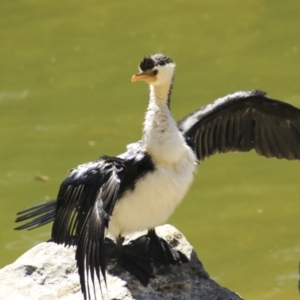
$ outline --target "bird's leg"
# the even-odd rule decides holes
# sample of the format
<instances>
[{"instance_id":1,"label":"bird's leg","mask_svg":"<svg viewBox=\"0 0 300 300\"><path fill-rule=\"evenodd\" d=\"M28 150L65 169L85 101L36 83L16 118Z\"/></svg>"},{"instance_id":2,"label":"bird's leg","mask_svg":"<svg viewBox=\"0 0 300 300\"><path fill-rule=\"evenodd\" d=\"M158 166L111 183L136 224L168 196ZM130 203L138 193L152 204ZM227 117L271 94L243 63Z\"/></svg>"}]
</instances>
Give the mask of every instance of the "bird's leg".
<instances>
[{"instance_id":1,"label":"bird's leg","mask_svg":"<svg viewBox=\"0 0 300 300\"><path fill-rule=\"evenodd\" d=\"M153 277L153 270L152 263L154 262L166 264L179 264L189 262L188 258L181 252L173 247L162 238L158 237L154 229L149 229L147 234L129 242L129 244L123 245L124 238L120 236L117 239L118 258L121 265L129 272L137 278L140 282L146 286L149 282L150 278Z\"/></svg>"},{"instance_id":2,"label":"bird's leg","mask_svg":"<svg viewBox=\"0 0 300 300\"><path fill-rule=\"evenodd\" d=\"M149 239L148 254L152 259L155 262L157 262L165 264L178 264L185 263L189 261L187 257L181 252L173 247L166 241L162 238L158 237L155 231L155 229L149 229L147 235ZM133 243L135 242L134 240Z\"/></svg>"},{"instance_id":3,"label":"bird's leg","mask_svg":"<svg viewBox=\"0 0 300 300\"><path fill-rule=\"evenodd\" d=\"M120 235L119 235L116 240L118 256L120 257L121 252L122 250L122 246L125 239L125 238Z\"/></svg>"},{"instance_id":4,"label":"bird's leg","mask_svg":"<svg viewBox=\"0 0 300 300\"><path fill-rule=\"evenodd\" d=\"M151 277L153 277L153 270L151 262L145 255L145 248L131 243L123 246L124 238L120 236L117 239L117 244L118 258L119 262L126 270L137 278L143 285L147 286ZM147 240L143 241L147 244Z\"/></svg>"}]
</instances>

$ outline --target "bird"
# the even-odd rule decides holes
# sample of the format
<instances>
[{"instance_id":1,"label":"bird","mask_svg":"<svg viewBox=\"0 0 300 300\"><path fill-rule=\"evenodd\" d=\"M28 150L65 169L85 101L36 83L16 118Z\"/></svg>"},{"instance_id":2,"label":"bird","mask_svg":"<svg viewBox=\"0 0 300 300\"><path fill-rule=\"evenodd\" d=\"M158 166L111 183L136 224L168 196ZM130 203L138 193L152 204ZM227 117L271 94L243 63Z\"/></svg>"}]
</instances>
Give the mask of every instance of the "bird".
<instances>
[{"instance_id":1,"label":"bird","mask_svg":"<svg viewBox=\"0 0 300 300\"><path fill-rule=\"evenodd\" d=\"M71 169L59 188L57 199L35 205L19 212L16 222L28 222L14 229L20 230L37 228L53 221L51 237L54 242L68 246L77 245L75 257L77 264L81 288L84 299L90 299L91 295L87 282L90 275L93 287L102 277L106 283L105 237L109 234L115 242L120 264L140 280L142 284L147 285L153 276L152 262L157 261L166 264L180 264L189 261L185 255L156 235L155 227L165 223L183 199L191 186L198 164L216 153L239 152L247 152L254 150L257 154L265 157L292 160L300 160L300 110L285 102L267 97L266 93L259 90L239 91L218 99L211 103L198 109L176 122L171 113L170 104L176 64L167 55L158 53L144 57L139 65L139 72L132 77L131 82L145 81L149 86L149 98L144 120L141 140L128 145L125 152L115 157L105 155L93 161L83 164ZM147 229L146 234L126 245L123 245L125 235Z\"/></svg>"}]
</instances>

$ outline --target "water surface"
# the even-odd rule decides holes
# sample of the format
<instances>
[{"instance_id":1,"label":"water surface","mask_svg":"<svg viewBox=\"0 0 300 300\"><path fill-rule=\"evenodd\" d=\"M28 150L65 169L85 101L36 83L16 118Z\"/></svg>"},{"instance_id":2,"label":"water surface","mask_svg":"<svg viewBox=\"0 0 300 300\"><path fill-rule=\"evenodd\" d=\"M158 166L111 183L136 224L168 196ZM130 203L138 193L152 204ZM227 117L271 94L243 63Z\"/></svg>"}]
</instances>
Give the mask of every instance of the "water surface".
<instances>
[{"instance_id":1,"label":"water surface","mask_svg":"<svg viewBox=\"0 0 300 300\"><path fill-rule=\"evenodd\" d=\"M149 90L145 84L130 84L130 78L137 71L136 67L144 55L164 51L178 63L172 102L173 115L178 118L219 97L237 90L259 88L268 92L271 97L281 99L300 107L299 1L279 2L269 0L248 2L235 0L228 2L217 0L210 3L206 1L129 1L98 2L93 0L60 2L31 0L17 1L2 0L0 14L0 120L1 158L0 181L0 266L10 263L35 244L49 239L50 227L28 232L12 231L16 211L56 196L58 188L68 169L104 154L116 155L125 150L125 144L139 140ZM193 245L207 270L220 284L237 291L246 299L297 299L298 265L300 257L299 219L300 211L299 163L259 157L254 153L217 155L200 164L193 186L183 203L169 221L185 234ZM37 180L41 175L50 177L48 181Z\"/></svg>"}]
</instances>

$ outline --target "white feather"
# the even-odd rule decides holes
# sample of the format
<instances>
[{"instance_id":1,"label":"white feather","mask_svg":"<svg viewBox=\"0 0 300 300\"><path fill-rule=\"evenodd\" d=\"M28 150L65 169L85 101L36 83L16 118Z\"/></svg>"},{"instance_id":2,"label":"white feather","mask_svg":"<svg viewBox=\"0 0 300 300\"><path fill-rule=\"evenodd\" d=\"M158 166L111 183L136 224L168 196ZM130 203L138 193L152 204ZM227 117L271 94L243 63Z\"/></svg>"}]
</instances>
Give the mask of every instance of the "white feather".
<instances>
[{"instance_id":1,"label":"white feather","mask_svg":"<svg viewBox=\"0 0 300 300\"><path fill-rule=\"evenodd\" d=\"M170 216L181 201L186 193L193 179L193 173L195 169L195 159L193 155L187 151L187 155L177 163L169 166L163 166L157 165L157 169L153 172L149 173L138 182L133 192L129 190L115 207L109 225L109 231L112 236L116 237L120 234L124 234L143 230L147 228L153 228L164 223Z\"/></svg>"},{"instance_id":2,"label":"white feather","mask_svg":"<svg viewBox=\"0 0 300 300\"><path fill-rule=\"evenodd\" d=\"M196 156L188 145L186 144L182 133L178 131L177 125L170 113L168 106L168 97L172 82L175 65L172 63L164 66L157 66L158 73L156 82L150 84L150 98L144 124L144 128L142 144L143 150L150 155L155 165L155 171L148 173L137 182L133 191L127 191L120 201L115 206L109 225L108 231L114 237L121 235L154 227L163 224L173 212L176 207L181 201L186 193L193 179L193 175L197 162Z\"/></svg>"}]
</instances>

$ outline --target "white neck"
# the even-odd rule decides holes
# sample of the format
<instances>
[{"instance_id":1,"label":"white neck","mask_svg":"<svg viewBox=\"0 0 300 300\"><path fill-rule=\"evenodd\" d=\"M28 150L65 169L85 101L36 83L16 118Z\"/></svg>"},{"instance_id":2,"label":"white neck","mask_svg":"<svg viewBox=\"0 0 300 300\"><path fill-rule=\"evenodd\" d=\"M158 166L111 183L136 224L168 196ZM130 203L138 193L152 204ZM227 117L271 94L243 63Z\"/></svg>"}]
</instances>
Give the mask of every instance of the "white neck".
<instances>
[{"instance_id":1,"label":"white neck","mask_svg":"<svg viewBox=\"0 0 300 300\"><path fill-rule=\"evenodd\" d=\"M143 147L152 157L155 162L163 165L176 163L181 157L185 147L185 143L182 134L178 131L176 123L172 117L168 105L168 99L171 85L171 81L169 84L159 85L160 86L150 85L150 98L145 118L143 134Z\"/></svg>"}]
</instances>

